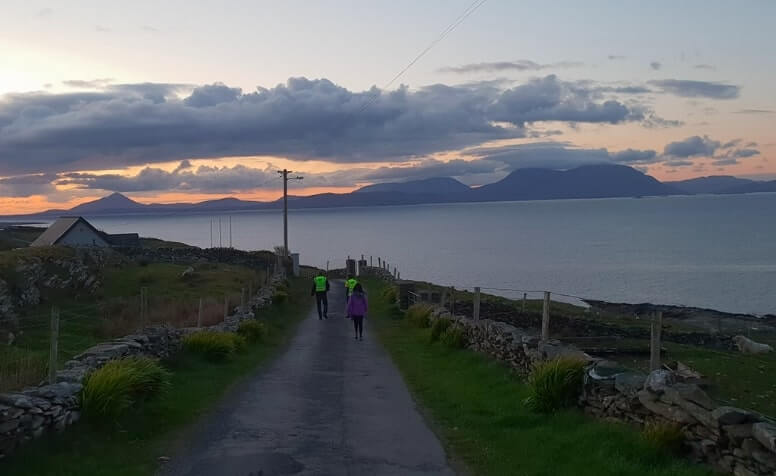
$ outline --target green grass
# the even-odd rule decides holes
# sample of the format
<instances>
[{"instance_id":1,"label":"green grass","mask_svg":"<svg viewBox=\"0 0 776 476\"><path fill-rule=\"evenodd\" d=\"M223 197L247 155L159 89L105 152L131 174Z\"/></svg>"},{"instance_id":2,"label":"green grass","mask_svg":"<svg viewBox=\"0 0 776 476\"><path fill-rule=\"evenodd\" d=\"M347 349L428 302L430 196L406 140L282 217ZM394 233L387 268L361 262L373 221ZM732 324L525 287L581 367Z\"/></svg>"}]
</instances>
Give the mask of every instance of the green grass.
<instances>
[{"instance_id":1,"label":"green grass","mask_svg":"<svg viewBox=\"0 0 776 476\"><path fill-rule=\"evenodd\" d=\"M382 342L389 351L415 396L427 410L448 450L476 475L622 475L685 476L711 474L702 468L693 466L656 449L643 439L639 433L627 427L592 420L577 410L567 410L547 416L532 413L522 403L529 393L526 385L518 380L503 365L468 350L454 350L440 343L429 343L430 330L412 327L400 318L399 312L382 298L380 291L385 284L369 279L366 284L371 296L370 305L371 316Z\"/></svg>"},{"instance_id":2,"label":"green grass","mask_svg":"<svg viewBox=\"0 0 776 476\"><path fill-rule=\"evenodd\" d=\"M187 426L193 423L221 398L226 391L243 377L252 373L288 342L297 324L309 309L308 280L293 280L290 292L291 298L288 303L273 306L259 312L259 317L269 328L268 337L263 343L249 346L231 360L220 363L210 362L196 355L184 353L164 364L172 372L171 387L161 398L143 404L118 421L119 429L110 431L85 421L63 434L30 443L7 460L0 460L0 473L18 476L34 475L61 476L133 476L154 474L157 469L159 456L169 456L178 439Z\"/></svg>"},{"instance_id":3,"label":"green grass","mask_svg":"<svg viewBox=\"0 0 776 476\"><path fill-rule=\"evenodd\" d=\"M218 331L204 330L186 336L183 340L183 346L186 351L201 355L208 360L217 362L227 360L233 357L236 353L244 348L246 344L246 339L235 333Z\"/></svg>"}]
</instances>

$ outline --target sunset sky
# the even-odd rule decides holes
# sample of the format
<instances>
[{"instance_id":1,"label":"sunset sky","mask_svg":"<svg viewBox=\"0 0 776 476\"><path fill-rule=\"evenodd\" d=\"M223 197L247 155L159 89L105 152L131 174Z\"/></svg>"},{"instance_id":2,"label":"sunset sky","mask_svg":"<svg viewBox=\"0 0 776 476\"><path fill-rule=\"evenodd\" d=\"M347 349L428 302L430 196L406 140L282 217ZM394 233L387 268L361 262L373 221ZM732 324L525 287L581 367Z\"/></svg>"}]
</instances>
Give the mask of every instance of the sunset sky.
<instances>
[{"instance_id":1,"label":"sunset sky","mask_svg":"<svg viewBox=\"0 0 776 476\"><path fill-rule=\"evenodd\" d=\"M4 0L0 18L0 216L67 207L117 191L145 203L207 200L230 195L248 199L275 199L281 191L276 169L288 167L306 178L292 185L294 195L349 190L370 183L451 175L472 186L492 182L521 167L570 168L581 164L608 162L629 165L665 181L720 174L776 179L776 37L773 32L775 1L522 1L488 0L471 13L472 0L314 1L90 1L50 2ZM467 12L465 20L393 83L389 82L415 57Z\"/></svg>"}]
</instances>

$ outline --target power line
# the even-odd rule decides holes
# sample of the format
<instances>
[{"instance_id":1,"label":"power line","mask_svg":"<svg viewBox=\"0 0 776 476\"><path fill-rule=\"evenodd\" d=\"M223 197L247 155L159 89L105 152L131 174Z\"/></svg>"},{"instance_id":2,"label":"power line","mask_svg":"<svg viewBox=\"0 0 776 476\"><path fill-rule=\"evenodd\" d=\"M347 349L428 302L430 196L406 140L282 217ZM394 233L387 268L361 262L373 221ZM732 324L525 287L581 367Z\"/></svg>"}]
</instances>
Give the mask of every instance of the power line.
<instances>
[{"instance_id":1,"label":"power line","mask_svg":"<svg viewBox=\"0 0 776 476\"><path fill-rule=\"evenodd\" d=\"M484 4L488 0L475 0L469 7L441 32L439 36L432 41L401 70L389 81L383 86L382 90L386 90L424 56L454 30L472 14ZM356 113L361 113L379 98L379 91L368 99Z\"/></svg>"}]
</instances>

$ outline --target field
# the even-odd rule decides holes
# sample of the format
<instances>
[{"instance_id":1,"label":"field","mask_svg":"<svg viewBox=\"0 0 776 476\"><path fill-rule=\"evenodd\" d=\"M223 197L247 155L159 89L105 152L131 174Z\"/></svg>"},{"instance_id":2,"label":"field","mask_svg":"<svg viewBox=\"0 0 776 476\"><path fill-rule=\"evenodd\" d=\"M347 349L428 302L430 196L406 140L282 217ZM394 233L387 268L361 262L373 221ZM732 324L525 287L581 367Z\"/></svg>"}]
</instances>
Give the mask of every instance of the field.
<instances>
[{"instance_id":1,"label":"field","mask_svg":"<svg viewBox=\"0 0 776 476\"><path fill-rule=\"evenodd\" d=\"M152 263L145 265L132 262L116 266L108 266L102 274L103 284L94 295L48 295L40 305L24 308L19 318L20 324L14 335L14 346L0 345L0 391L40 383L46 372L50 335L50 319L52 306L57 306L60 314L60 327L58 360L61 364L96 343L131 333L142 326L163 323L178 327L195 326L198 318L200 298L202 299L203 325L215 324L223 319L225 304L231 309L240 303L243 287L247 296L250 290L256 290L265 279L265 271L223 264L205 263L193 265L193 273L183 274L189 266L184 264ZM58 253L67 255L71 249L36 249L0 252L0 268L4 261L11 263L17 253ZM147 312L141 313L140 288L146 289Z\"/></svg>"}]
</instances>

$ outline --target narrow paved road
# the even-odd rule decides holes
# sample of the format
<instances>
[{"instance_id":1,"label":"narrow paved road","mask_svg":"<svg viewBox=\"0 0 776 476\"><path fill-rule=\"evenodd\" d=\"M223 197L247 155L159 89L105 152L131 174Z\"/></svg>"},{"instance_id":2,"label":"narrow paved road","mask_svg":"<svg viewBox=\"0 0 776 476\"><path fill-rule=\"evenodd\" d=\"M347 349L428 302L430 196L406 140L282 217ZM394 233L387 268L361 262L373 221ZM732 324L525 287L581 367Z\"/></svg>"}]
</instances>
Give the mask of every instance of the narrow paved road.
<instances>
[{"instance_id":1,"label":"narrow paved road","mask_svg":"<svg viewBox=\"0 0 776 476\"><path fill-rule=\"evenodd\" d=\"M351 321L344 319L344 285L335 280L330 293L329 320L319 321L313 309L286 350L274 363L231 394L196 430L183 447L183 451L169 462L162 474L174 476L363 475L453 475L440 443L422 419L400 375L385 351L376 341L366 320L364 341L354 341Z\"/></svg>"}]
</instances>

